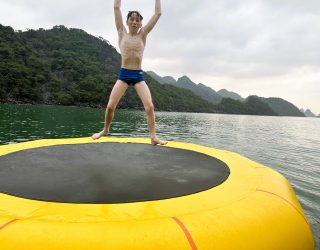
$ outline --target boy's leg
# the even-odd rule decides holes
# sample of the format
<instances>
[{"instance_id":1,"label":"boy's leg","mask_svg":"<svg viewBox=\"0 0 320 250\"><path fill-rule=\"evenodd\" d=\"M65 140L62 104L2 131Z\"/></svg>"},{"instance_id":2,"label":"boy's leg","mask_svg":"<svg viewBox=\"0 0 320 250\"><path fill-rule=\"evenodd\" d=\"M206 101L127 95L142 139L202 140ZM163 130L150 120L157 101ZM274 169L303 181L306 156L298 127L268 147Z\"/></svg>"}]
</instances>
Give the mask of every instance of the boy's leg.
<instances>
[{"instance_id":1,"label":"boy's leg","mask_svg":"<svg viewBox=\"0 0 320 250\"><path fill-rule=\"evenodd\" d=\"M158 144L163 145L167 143L166 141L161 140L156 136L155 121L155 115L154 108L151 95L149 88L145 82L146 81L141 81L143 82L135 83L134 87L144 106L145 110L147 114L147 120L149 132L150 132L151 142L154 146Z\"/></svg>"},{"instance_id":2,"label":"boy's leg","mask_svg":"<svg viewBox=\"0 0 320 250\"><path fill-rule=\"evenodd\" d=\"M96 133L92 135L92 139L98 139L103 136L108 134L110 125L113 119L115 110L121 98L129 86L124 82L120 80L117 80L111 92L108 103L106 108L105 115L104 125L104 129L98 133Z\"/></svg>"}]
</instances>

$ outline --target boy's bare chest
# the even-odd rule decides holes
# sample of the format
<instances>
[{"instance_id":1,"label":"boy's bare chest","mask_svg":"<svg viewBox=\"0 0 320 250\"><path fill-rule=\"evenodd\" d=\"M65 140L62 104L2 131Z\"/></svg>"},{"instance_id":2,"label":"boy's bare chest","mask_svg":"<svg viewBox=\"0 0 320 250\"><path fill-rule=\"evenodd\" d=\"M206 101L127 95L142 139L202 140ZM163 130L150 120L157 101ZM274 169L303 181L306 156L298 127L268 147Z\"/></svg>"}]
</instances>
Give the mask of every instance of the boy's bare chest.
<instances>
[{"instance_id":1,"label":"boy's bare chest","mask_svg":"<svg viewBox=\"0 0 320 250\"><path fill-rule=\"evenodd\" d=\"M145 45L141 36L132 36L126 35L124 36L123 36L120 42L120 49L123 50L134 50L139 51L143 50Z\"/></svg>"}]
</instances>

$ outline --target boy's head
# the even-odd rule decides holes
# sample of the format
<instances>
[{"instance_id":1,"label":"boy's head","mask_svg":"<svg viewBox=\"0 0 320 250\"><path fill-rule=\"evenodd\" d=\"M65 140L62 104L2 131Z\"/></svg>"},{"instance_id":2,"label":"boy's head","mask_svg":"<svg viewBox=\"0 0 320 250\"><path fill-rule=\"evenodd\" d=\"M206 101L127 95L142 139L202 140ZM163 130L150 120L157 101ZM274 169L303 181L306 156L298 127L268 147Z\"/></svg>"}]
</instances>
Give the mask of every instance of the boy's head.
<instances>
[{"instance_id":1,"label":"boy's head","mask_svg":"<svg viewBox=\"0 0 320 250\"><path fill-rule=\"evenodd\" d=\"M143 18L139 12L140 11L129 11L127 15L127 23L128 21L131 17L138 17L140 21L140 23L143 19Z\"/></svg>"}]
</instances>

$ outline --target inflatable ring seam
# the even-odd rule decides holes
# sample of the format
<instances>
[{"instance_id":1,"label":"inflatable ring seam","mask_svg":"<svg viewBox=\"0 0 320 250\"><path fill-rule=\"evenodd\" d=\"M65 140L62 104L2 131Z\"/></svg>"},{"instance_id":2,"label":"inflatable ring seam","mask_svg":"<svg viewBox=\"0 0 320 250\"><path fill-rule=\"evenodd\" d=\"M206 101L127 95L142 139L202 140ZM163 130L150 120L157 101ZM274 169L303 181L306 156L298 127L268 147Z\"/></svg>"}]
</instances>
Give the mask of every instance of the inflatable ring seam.
<instances>
[{"instance_id":1,"label":"inflatable ring seam","mask_svg":"<svg viewBox=\"0 0 320 250\"><path fill-rule=\"evenodd\" d=\"M308 226L308 222L306 218L300 210L292 203L285 198L275 193L271 192L267 190L258 189L255 191L260 192L262 192L272 196L274 196L280 199L284 202L292 207L295 211L299 213L299 214L303 219Z\"/></svg>"}]
</instances>

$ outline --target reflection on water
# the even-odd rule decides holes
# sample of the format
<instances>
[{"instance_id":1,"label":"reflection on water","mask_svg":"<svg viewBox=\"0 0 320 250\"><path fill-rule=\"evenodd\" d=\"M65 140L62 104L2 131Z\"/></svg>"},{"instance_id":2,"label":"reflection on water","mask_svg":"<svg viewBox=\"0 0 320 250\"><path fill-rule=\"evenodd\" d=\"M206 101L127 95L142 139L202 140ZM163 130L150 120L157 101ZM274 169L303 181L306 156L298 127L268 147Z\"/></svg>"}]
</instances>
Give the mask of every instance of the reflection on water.
<instances>
[{"instance_id":1,"label":"reflection on water","mask_svg":"<svg viewBox=\"0 0 320 250\"><path fill-rule=\"evenodd\" d=\"M319 197L320 191L320 118L278 117L209 114L157 112L157 127L158 135L164 139L196 143L203 145L237 152L249 158L279 171L289 179L295 190L312 227L316 240L317 246L319 246L320 225L320 201ZM87 108L52 106L10 105L0 105L0 144L4 144L44 138L85 137L99 131L103 128L104 110ZM110 132L111 136L124 137L147 137L148 133L145 113L140 111L117 110Z\"/></svg>"}]
</instances>

